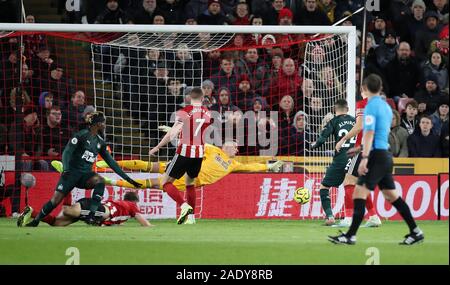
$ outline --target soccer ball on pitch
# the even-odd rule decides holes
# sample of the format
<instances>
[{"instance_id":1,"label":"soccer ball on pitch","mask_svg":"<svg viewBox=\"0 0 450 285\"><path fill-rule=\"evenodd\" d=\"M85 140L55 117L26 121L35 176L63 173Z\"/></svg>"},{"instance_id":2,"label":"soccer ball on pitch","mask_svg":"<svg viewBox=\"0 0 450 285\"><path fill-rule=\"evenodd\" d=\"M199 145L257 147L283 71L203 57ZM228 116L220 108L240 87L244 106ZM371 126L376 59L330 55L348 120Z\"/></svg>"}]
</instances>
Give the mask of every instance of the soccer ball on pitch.
<instances>
[{"instance_id":1,"label":"soccer ball on pitch","mask_svg":"<svg viewBox=\"0 0 450 285\"><path fill-rule=\"evenodd\" d=\"M305 204L309 202L311 196L309 190L303 187L300 187L296 189L294 195L294 199L297 203L301 204Z\"/></svg>"}]
</instances>

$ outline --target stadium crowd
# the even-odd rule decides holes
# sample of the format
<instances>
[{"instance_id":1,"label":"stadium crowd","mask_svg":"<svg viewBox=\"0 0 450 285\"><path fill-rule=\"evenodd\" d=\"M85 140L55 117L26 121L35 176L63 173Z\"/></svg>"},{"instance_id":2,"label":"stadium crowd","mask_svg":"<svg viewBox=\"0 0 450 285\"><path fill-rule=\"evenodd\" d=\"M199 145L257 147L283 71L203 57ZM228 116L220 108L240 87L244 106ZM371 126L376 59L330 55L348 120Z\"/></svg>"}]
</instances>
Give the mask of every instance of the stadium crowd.
<instances>
[{"instance_id":1,"label":"stadium crowd","mask_svg":"<svg viewBox=\"0 0 450 285\"><path fill-rule=\"evenodd\" d=\"M351 16L340 25L356 25L358 30L357 69L363 68L364 76L374 73L383 77L384 96L390 104L394 113L390 138L391 150L396 157L448 157L449 142L448 15L448 0L405 0L381 1L381 12L368 13L365 51L361 52L362 13L351 15L366 1L296 0L151 0L66 1L81 4L77 7L68 5L65 1L55 1L63 22L91 24L135 24L242 25L330 25L347 16ZM150 136L156 135L158 125L169 123L171 113L190 101L185 95L191 86L201 86L206 94L204 105L222 114L222 122L239 120L241 111L255 110L257 123L271 130L278 129L279 139L278 155L302 155L308 146L303 140L313 141L317 130L310 130L308 115L332 105L316 94L318 90L327 89L337 93L346 91L336 71L325 65L320 66L318 79L313 81L303 79L304 47L304 35L238 35L223 49L198 54L186 50L180 43L178 52L124 48L99 47L97 51L101 56L103 80L114 84L123 95L124 107L130 109L134 118L142 121ZM95 109L87 105L86 90L77 89L71 74L67 74L52 46L48 45L45 34L24 35L24 49L21 75L20 68L19 38L12 36L1 37L0 88L0 154L15 154L15 143L19 137L24 142L23 149L24 170L39 169L48 171L51 158L59 158L69 136L83 125L83 118ZM259 115L259 111L279 111L278 123ZM244 146L240 150L241 154L253 155L258 153L257 147ZM15 117L21 113L23 133L17 136ZM31 24L39 20L39 16L27 15L25 20ZM17 110L16 103L20 95L22 110ZM22 77L22 88L16 88ZM225 111L232 111L230 115L225 116ZM40 159L27 160L28 156ZM272 43L274 47L262 47Z\"/></svg>"}]
</instances>

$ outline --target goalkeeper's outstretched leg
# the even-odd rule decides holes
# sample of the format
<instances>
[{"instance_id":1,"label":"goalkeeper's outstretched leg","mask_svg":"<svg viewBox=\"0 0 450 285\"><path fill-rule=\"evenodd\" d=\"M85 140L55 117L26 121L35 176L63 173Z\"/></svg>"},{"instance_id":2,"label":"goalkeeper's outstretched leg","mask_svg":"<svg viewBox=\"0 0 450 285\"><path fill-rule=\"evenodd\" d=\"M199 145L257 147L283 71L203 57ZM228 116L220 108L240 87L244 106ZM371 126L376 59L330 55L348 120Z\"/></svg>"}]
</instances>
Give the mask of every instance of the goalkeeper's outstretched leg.
<instances>
[{"instance_id":1,"label":"goalkeeper's outstretched leg","mask_svg":"<svg viewBox=\"0 0 450 285\"><path fill-rule=\"evenodd\" d=\"M136 170L145 171L151 173L164 173L166 165L166 163L158 162L150 162L139 160L124 160L120 161L117 161L117 162L121 168L131 170ZM95 165L99 168L107 168L109 167L105 161L97 161Z\"/></svg>"}]
</instances>

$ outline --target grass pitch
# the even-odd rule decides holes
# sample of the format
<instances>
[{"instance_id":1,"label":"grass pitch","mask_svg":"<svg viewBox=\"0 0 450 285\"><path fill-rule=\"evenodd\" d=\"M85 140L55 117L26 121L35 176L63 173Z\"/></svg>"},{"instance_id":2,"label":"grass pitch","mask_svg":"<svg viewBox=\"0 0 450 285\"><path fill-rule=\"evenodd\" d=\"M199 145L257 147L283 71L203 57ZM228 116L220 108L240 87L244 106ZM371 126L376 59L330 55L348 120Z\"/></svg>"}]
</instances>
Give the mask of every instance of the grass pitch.
<instances>
[{"instance_id":1,"label":"grass pitch","mask_svg":"<svg viewBox=\"0 0 450 285\"><path fill-rule=\"evenodd\" d=\"M364 265L372 254L374 246L379 252L380 264L449 264L449 221L424 221L418 223L425 234L425 243L408 247L398 245L408 230L403 222L385 222L381 228L361 228L358 234L358 240L355 246L333 245L326 240L327 235L337 234L337 229L322 226L320 221L252 220L197 220L197 225L176 225L174 220L161 220L151 221L156 227L142 228L134 220L118 227L90 227L80 222L64 228L51 227L43 223L37 228L17 228L15 219L4 219L0 220L0 264L65 264L69 257L65 251L70 247L78 248L80 255L80 264L250 264L351 264Z\"/></svg>"}]
</instances>

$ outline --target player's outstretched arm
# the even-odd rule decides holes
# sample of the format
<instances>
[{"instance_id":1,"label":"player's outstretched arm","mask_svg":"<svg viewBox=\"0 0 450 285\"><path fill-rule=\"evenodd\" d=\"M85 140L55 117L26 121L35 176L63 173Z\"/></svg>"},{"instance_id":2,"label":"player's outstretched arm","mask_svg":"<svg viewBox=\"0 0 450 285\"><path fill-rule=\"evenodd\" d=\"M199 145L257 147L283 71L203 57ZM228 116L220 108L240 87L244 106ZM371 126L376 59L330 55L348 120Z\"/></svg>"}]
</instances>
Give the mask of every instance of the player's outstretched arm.
<instances>
[{"instance_id":1,"label":"player's outstretched arm","mask_svg":"<svg viewBox=\"0 0 450 285\"><path fill-rule=\"evenodd\" d=\"M239 163L235 168L233 168L232 172L269 172L267 171L274 172L278 172L280 171L283 164L283 161L277 161L273 163L262 164L264 163L253 163L243 164Z\"/></svg>"},{"instance_id":2,"label":"player's outstretched arm","mask_svg":"<svg viewBox=\"0 0 450 285\"><path fill-rule=\"evenodd\" d=\"M168 130L167 131L166 135L163 138L158 145L149 151L149 155L152 156L156 154L159 150L160 149L165 146L172 140L176 137L177 137L181 130L183 125L182 122L178 121L176 121L173 126L173 127Z\"/></svg>"},{"instance_id":3,"label":"player's outstretched arm","mask_svg":"<svg viewBox=\"0 0 450 285\"><path fill-rule=\"evenodd\" d=\"M138 221L140 225L145 227L149 227L154 226L144 218L144 216L138 213L135 216L136 220Z\"/></svg>"},{"instance_id":4,"label":"player's outstretched arm","mask_svg":"<svg viewBox=\"0 0 450 285\"><path fill-rule=\"evenodd\" d=\"M329 120L328 122L323 129L320 134L319 137L316 142L311 145L311 149L315 149L323 145L331 134L333 133L333 127Z\"/></svg>"},{"instance_id":5,"label":"player's outstretched arm","mask_svg":"<svg viewBox=\"0 0 450 285\"><path fill-rule=\"evenodd\" d=\"M142 185L131 178L125 173L123 171L117 163L112 157L105 147L103 147L100 152L101 156L103 157L105 162L109 165L111 169L125 180L137 188L140 188Z\"/></svg>"}]
</instances>

